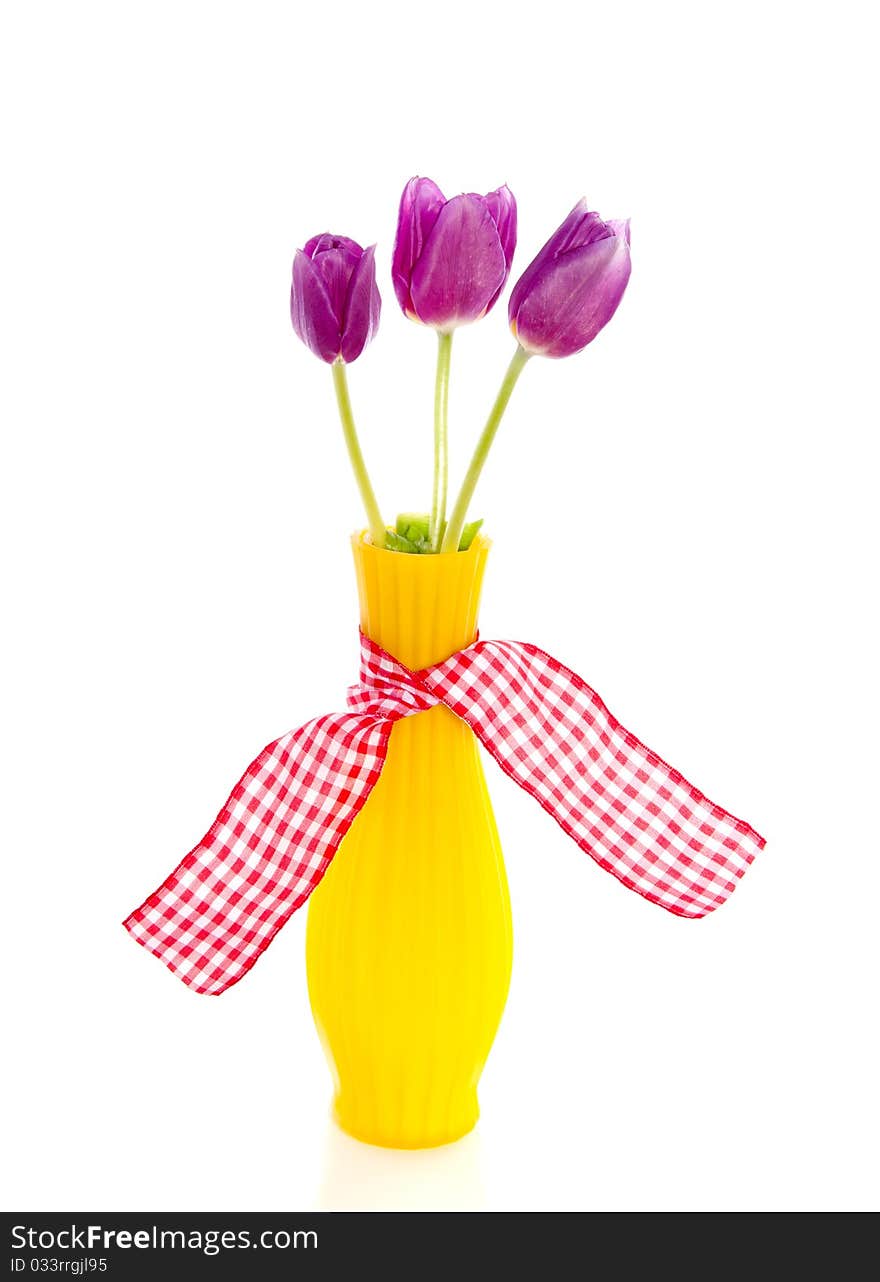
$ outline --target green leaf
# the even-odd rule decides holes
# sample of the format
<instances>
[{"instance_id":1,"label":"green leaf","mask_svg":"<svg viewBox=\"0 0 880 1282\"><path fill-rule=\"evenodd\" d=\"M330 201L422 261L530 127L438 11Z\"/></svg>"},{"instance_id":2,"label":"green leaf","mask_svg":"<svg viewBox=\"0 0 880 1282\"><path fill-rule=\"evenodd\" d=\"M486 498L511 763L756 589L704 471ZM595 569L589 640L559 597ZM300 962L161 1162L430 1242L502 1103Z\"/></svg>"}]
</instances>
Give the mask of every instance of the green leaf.
<instances>
[{"instance_id":1,"label":"green leaf","mask_svg":"<svg viewBox=\"0 0 880 1282\"><path fill-rule=\"evenodd\" d=\"M386 549L405 553L416 554L420 553L420 548L406 537L388 529L386 532Z\"/></svg>"},{"instance_id":2,"label":"green leaf","mask_svg":"<svg viewBox=\"0 0 880 1282\"><path fill-rule=\"evenodd\" d=\"M405 553L426 555L431 553L429 530L430 522L428 514L412 513L402 513L397 518L395 531L388 531L386 535L386 549ZM467 551L483 523L482 519L467 523L463 529L459 547L460 551ZM443 529L439 533L442 541Z\"/></svg>"},{"instance_id":3,"label":"green leaf","mask_svg":"<svg viewBox=\"0 0 880 1282\"><path fill-rule=\"evenodd\" d=\"M414 542L428 539L429 533L430 517L426 514L401 513L397 518L396 525L396 532Z\"/></svg>"},{"instance_id":4,"label":"green leaf","mask_svg":"<svg viewBox=\"0 0 880 1282\"><path fill-rule=\"evenodd\" d=\"M458 550L464 551L468 550L471 545L473 540L483 523L483 518L467 523L463 528Z\"/></svg>"},{"instance_id":5,"label":"green leaf","mask_svg":"<svg viewBox=\"0 0 880 1282\"><path fill-rule=\"evenodd\" d=\"M424 514L404 513L397 516L395 537L400 539L408 546L404 546L395 544L395 550L399 550L422 554L430 552L429 525L429 517Z\"/></svg>"}]
</instances>

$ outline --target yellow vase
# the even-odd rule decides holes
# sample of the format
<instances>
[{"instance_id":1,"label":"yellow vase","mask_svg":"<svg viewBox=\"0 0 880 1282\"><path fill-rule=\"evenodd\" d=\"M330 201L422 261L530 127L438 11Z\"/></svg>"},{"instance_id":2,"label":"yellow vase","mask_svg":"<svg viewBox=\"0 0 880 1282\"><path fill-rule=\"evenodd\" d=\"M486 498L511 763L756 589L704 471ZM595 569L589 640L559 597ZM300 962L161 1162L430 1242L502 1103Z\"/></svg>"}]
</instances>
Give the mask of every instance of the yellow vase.
<instances>
[{"instance_id":1,"label":"yellow vase","mask_svg":"<svg viewBox=\"0 0 880 1282\"><path fill-rule=\"evenodd\" d=\"M501 1018L508 990L512 960L512 925L504 864L475 738L469 727L441 705L398 721L392 729L386 763L378 782L310 901L307 934L307 970L312 1011L335 1081L335 1116L344 1130L367 1143L400 1148L425 1148L453 1141L468 1132L478 1119L477 1085ZM475 640L481 585L490 543L478 537L467 552L426 557L379 550L357 535L353 540L363 632L414 671L441 661Z\"/></svg>"}]
</instances>

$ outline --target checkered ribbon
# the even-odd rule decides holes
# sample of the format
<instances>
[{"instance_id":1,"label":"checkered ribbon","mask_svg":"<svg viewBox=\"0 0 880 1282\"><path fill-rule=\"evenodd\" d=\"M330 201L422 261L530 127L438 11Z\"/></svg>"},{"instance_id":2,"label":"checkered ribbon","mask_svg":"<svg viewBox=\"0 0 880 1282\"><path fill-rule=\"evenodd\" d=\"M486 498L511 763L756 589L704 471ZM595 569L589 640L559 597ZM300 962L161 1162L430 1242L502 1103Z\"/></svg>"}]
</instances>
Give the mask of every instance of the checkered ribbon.
<instances>
[{"instance_id":1,"label":"checkered ribbon","mask_svg":"<svg viewBox=\"0 0 880 1282\"><path fill-rule=\"evenodd\" d=\"M393 722L441 703L466 722L507 775L533 796L586 853L630 889L681 917L700 918L725 901L765 841L753 828L713 803L621 725L582 679L532 644L481 640L439 664L414 674L362 634L361 682L349 689L347 713L321 717L271 743L247 769L204 839L189 853L171 875L123 924L134 937L198 993L220 994L244 976L283 925L314 890L381 773Z\"/></svg>"}]
</instances>

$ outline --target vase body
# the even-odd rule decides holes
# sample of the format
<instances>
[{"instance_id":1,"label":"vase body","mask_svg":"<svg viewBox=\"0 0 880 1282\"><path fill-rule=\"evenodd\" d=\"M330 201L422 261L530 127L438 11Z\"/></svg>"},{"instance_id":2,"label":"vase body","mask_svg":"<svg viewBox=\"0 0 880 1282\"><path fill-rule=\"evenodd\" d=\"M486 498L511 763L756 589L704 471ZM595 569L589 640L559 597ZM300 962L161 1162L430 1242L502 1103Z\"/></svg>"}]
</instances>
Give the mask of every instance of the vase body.
<instances>
[{"instance_id":1,"label":"vase body","mask_svg":"<svg viewBox=\"0 0 880 1282\"><path fill-rule=\"evenodd\" d=\"M478 1118L477 1085L500 1020L508 990L512 960L511 914L503 859L475 738L467 725L441 706L399 720L392 728L384 771L310 900L307 933L307 970L312 1011L334 1078L336 1119L346 1132L369 1143L398 1148L429 1147L453 1141L471 1129ZM413 671L437 663L474 641L488 541L477 538L467 552L422 557L384 551L356 536L353 542L363 632Z\"/></svg>"}]
</instances>

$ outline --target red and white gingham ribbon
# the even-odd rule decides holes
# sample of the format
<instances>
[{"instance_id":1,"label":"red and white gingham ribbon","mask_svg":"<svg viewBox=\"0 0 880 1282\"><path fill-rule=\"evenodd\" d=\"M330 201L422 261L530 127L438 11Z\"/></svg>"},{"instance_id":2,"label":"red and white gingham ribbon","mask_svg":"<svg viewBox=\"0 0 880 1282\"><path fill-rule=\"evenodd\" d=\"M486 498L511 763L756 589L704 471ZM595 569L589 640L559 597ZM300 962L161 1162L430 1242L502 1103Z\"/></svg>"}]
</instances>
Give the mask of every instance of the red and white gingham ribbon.
<instances>
[{"instance_id":1,"label":"red and white gingham ribbon","mask_svg":"<svg viewBox=\"0 0 880 1282\"><path fill-rule=\"evenodd\" d=\"M173 873L123 924L134 937L198 993L220 994L243 977L282 926L317 886L350 826L381 774L393 722L441 703L467 723L504 771L542 805L582 849L629 888L680 917L700 918L724 903L765 841L751 826L716 805L617 722L599 697L582 679L531 643L479 641L440 664L414 674L362 634L361 680L348 691L348 712L321 717L271 743L247 769L204 839L187 855Z\"/></svg>"}]
</instances>

